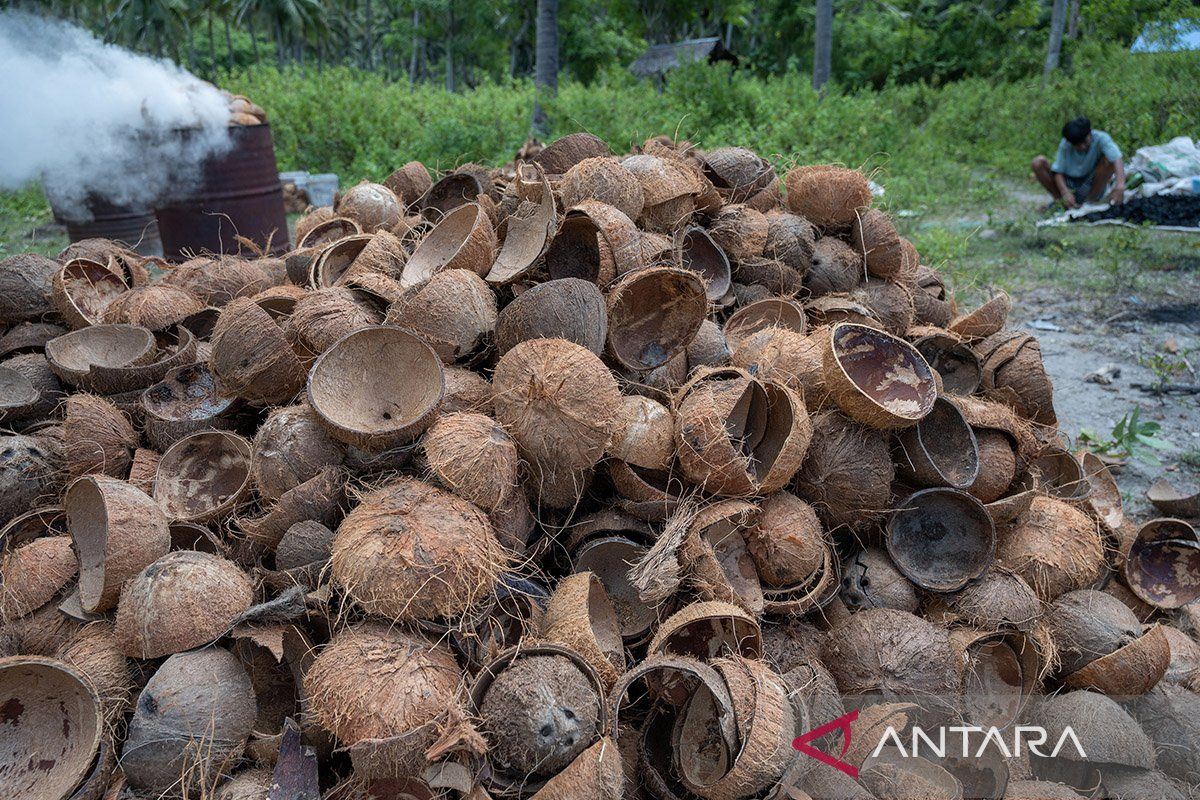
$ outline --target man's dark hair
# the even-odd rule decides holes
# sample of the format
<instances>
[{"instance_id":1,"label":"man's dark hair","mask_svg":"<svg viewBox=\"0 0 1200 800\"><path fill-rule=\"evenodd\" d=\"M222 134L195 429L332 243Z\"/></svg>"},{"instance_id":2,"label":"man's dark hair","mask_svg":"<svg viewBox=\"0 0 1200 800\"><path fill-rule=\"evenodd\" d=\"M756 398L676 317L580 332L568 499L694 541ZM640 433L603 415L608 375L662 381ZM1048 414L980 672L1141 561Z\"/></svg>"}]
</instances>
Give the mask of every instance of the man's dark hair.
<instances>
[{"instance_id":1,"label":"man's dark hair","mask_svg":"<svg viewBox=\"0 0 1200 800\"><path fill-rule=\"evenodd\" d=\"M1081 144L1091 132L1092 129L1090 121L1087 117L1080 116L1066 123L1062 130L1062 137L1072 144Z\"/></svg>"}]
</instances>

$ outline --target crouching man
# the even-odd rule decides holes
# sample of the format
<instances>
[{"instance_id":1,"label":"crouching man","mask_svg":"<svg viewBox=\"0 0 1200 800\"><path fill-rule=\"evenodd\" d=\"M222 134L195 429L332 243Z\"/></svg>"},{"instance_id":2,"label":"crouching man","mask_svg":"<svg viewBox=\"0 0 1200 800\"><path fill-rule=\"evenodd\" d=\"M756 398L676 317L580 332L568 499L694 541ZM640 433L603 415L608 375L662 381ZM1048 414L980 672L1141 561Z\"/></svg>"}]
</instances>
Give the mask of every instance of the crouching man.
<instances>
[{"instance_id":1,"label":"crouching man","mask_svg":"<svg viewBox=\"0 0 1200 800\"><path fill-rule=\"evenodd\" d=\"M1033 159L1032 169L1039 182L1057 202L1070 210L1085 202L1098 202L1105 196L1110 180L1115 179L1109 198L1110 204L1119 205L1124 201L1125 173L1121 151L1110 135L1100 130L1093 131L1089 120L1085 117L1078 117L1065 124L1054 162L1050 163L1045 156L1040 155Z\"/></svg>"}]
</instances>

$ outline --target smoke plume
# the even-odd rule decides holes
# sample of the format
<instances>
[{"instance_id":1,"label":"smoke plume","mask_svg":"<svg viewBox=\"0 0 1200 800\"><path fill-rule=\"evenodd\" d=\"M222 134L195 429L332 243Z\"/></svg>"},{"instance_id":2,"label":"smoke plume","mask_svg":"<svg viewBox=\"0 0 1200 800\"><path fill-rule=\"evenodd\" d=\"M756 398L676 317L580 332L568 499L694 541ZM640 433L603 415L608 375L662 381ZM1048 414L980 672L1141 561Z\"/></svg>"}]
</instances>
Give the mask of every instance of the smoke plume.
<instances>
[{"instance_id":1,"label":"smoke plume","mask_svg":"<svg viewBox=\"0 0 1200 800\"><path fill-rule=\"evenodd\" d=\"M206 156L229 148L227 98L216 88L170 62L139 55L104 42L77 26L20 12L0 12L0 189L14 189L40 179L56 211L68 218L84 222L91 217L85 204L89 194L119 205L149 208L169 194L183 190L199 178L199 167Z\"/></svg>"}]
</instances>

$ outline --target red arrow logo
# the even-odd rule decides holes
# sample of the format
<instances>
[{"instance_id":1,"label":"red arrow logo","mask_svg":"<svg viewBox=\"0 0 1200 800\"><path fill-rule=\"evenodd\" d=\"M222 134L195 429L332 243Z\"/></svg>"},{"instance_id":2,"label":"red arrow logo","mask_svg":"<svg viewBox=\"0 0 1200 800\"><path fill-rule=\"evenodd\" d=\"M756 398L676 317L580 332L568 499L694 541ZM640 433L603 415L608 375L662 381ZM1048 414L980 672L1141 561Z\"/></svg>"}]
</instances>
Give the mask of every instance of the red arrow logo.
<instances>
[{"instance_id":1,"label":"red arrow logo","mask_svg":"<svg viewBox=\"0 0 1200 800\"><path fill-rule=\"evenodd\" d=\"M851 743L851 725L858 719L859 711L855 710L809 731L794 739L792 745L794 749L843 772L857 781L859 773L858 768L847 763L814 747L809 743L819 739L836 730L840 730L842 734L843 744L840 756L845 756Z\"/></svg>"}]
</instances>

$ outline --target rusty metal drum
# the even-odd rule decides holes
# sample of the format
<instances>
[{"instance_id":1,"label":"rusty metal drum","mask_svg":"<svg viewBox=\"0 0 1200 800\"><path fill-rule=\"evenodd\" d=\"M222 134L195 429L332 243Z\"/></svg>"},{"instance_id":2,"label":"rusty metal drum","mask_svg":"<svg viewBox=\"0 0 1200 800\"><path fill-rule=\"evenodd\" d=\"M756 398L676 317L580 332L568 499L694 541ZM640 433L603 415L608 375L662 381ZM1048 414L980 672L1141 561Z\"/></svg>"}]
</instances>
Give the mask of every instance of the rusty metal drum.
<instances>
[{"instance_id":1,"label":"rusty metal drum","mask_svg":"<svg viewBox=\"0 0 1200 800\"><path fill-rule=\"evenodd\" d=\"M123 244L143 256L163 256L163 248L155 215L152 209L116 205L93 195L86 200L86 207L93 217L89 220L78 220L55 206L51 197L51 205L55 219L65 227L70 241L75 242L91 238L109 239Z\"/></svg>"}]
</instances>

